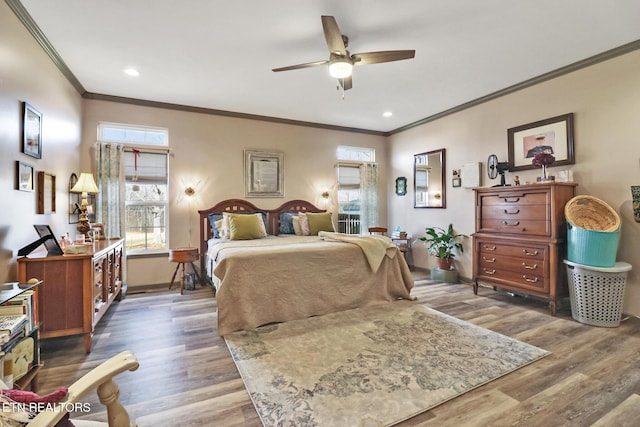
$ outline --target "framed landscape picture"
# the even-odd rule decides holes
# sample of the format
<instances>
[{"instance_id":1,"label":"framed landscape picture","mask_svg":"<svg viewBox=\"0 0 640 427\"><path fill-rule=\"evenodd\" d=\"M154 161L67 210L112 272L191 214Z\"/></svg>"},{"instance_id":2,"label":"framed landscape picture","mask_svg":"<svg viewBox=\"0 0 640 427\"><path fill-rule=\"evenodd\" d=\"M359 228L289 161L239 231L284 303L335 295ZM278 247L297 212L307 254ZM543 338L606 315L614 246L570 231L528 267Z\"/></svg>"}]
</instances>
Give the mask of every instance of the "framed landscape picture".
<instances>
[{"instance_id":1,"label":"framed landscape picture","mask_svg":"<svg viewBox=\"0 0 640 427\"><path fill-rule=\"evenodd\" d=\"M23 135L22 148L22 152L32 157L40 159L42 156L42 116L40 112L24 101L23 106L23 116L22 131Z\"/></svg>"}]
</instances>

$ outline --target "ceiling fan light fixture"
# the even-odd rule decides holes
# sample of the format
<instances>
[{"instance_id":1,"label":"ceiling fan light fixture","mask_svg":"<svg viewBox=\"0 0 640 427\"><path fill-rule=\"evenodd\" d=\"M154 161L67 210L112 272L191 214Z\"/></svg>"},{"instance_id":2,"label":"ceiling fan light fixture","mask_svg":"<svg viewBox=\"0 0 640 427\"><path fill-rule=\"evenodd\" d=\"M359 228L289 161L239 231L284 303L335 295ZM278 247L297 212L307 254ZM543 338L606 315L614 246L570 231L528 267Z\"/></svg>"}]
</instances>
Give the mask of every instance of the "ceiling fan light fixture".
<instances>
[{"instance_id":1,"label":"ceiling fan light fixture","mask_svg":"<svg viewBox=\"0 0 640 427\"><path fill-rule=\"evenodd\" d=\"M329 68L329 73L333 78L340 79L346 78L352 76L352 71L353 65L349 59L345 58L335 58L330 61Z\"/></svg>"}]
</instances>

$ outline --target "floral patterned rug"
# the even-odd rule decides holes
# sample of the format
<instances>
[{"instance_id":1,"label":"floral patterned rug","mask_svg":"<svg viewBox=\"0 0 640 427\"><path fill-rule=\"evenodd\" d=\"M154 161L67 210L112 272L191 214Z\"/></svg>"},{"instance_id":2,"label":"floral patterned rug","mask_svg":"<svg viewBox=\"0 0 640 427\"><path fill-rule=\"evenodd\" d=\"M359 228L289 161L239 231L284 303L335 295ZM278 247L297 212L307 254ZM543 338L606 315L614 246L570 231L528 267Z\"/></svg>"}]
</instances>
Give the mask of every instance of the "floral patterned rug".
<instances>
[{"instance_id":1,"label":"floral patterned rug","mask_svg":"<svg viewBox=\"0 0 640 427\"><path fill-rule=\"evenodd\" d=\"M415 302L399 301L283 323L264 326L252 331L238 332L224 336L230 351L263 424L269 426L389 426L411 417L550 354L549 352L425 307Z\"/></svg>"}]
</instances>

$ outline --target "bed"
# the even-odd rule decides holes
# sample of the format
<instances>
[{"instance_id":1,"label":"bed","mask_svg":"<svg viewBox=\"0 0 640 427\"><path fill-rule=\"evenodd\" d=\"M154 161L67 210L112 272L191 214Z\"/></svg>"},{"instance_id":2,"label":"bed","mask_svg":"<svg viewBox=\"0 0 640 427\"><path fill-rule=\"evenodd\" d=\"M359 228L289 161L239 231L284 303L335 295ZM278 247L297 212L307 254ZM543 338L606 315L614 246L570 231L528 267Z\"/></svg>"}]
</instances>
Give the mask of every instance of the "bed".
<instances>
[{"instance_id":1,"label":"bed","mask_svg":"<svg viewBox=\"0 0 640 427\"><path fill-rule=\"evenodd\" d=\"M327 230L317 230L318 235L300 236L293 233L287 221L289 217L297 217L301 213L324 218L331 215L304 200L292 200L275 209L262 209L243 199L229 199L216 204L211 208L200 211L200 249L202 277L212 285L216 294L218 309L218 333L222 336L234 331L251 329L264 324L294 320L399 299L412 299L410 292L413 286L413 280L408 265L396 246L388 239L370 236L365 237L345 235ZM257 214L263 219L267 236L253 239L233 240L219 236L215 226L225 214Z\"/></svg>"}]
</instances>

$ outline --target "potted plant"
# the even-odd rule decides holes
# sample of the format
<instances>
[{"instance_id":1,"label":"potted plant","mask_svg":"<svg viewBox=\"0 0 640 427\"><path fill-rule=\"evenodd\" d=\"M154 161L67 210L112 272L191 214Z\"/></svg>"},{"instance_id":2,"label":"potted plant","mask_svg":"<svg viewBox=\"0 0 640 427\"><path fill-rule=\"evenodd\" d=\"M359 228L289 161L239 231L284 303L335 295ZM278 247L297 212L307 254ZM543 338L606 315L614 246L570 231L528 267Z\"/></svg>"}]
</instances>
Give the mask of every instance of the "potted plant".
<instances>
[{"instance_id":1,"label":"potted plant","mask_svg":"<svg viewBox=\"0 0 640 427\"><path fill-rule=\"evenodd\" d=\"M425 229L426 235L418 239L426 243L430 254L436 256L438 261L438 267L443 270L451 270L455 256L454 249L461 253L464 249L460 239L468 236L456 233L451 223L446 230L439 227L429 227Z\"/></svg>"}]
</instances>

